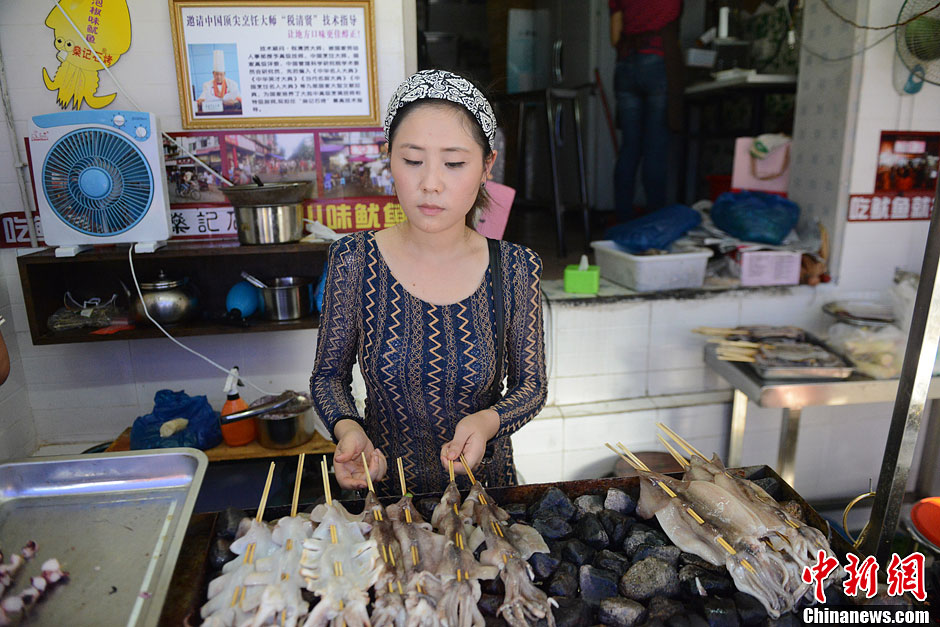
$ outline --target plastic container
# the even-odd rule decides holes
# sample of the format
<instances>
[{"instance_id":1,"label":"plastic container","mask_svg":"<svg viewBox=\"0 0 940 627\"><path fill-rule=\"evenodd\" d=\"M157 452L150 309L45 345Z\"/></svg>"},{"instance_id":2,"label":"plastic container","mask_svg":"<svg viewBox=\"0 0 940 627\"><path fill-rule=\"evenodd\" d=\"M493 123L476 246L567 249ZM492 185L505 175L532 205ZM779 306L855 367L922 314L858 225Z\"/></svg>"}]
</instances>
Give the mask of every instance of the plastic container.
<instances>
[{"instance_id":1,"label":"plastic container","mask_svg":"<svg viewBox=\"0 0 940 627\"><path fill-rule=\"evenodd\" d=\"M600 270L601 277L640 292L702 287L707 260L714 253L708 249L699 249L693 252L673 253L661 255L633 255L621 250L611 239L591 242Z\"/></svg>"}]
</instances>

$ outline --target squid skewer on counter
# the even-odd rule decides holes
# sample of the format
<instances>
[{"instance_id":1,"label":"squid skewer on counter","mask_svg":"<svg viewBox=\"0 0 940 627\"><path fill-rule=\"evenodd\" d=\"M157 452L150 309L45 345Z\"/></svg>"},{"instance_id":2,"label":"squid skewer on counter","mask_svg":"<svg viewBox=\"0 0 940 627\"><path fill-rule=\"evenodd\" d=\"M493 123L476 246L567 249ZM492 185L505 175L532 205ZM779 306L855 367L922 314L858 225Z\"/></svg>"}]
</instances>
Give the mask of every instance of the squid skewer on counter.
<instances>
[{"instance_id":1,"label":"squid skewer on counter","mask_svg":"<svg viewBox=\"0 0 940 627\"><path fill-rule=\"evenodd\" d=\"M432 515L432 524L445 539L443 554L438 570L438 575L443 586L443 593L438 608L438 614L442 621L450 627L481 627L486 623L477 605L481 595L479 579L494 579L500 571L496 566L480 564L474 557L473 552L483 539L483 534L470 524L472 517L460 510L460 493L454 478L453 461L450 465L450 482Z\"/></svg>"},{"instance_id":2,"label":"squid skewer on counter","mask_svg":"<svg viewBox=\"0 0 940 627\"><path fill-rule=\"evenodd\" d=\"M375 541L383 560L378 563L378 574L374 588L375 594L371 618L373 627L406 627L408 615L405 606L401 567L402 561L401 549L395 534L394 523L376 496L368 468L368 462L363 452L362 457L369 489L364 506L365 522L371 525L369 539Z\"/></svg>"},{"instance_id":3,"label":"squid skewer on counter","mask_svg":"<svg viewBox=\"0 0 940 627\"><path fill-rule=\"evenodd\" d=\"M378 575L377 561L379 557L375 541L366 539L362 531L368 531L368 526L361 522L361 517L351 516L340 503L332 500L331 495L325 457L321 463L326 499L326 504L315 509L311 517L320 523L310 539L304 541L304 550L301 562L301 573L307 581L307 589L318 595L320 600L307 616L304 627L317 627L329 624L335 626L358 627L370 625L367 607L369 602L368 590L375 582Z\"/></svg>"},{"instance_id":4,"label":"squid skewer on counter","mask_svg":"<svg viewBox=\"0 0 940 627\"><path fill-rule=\"evenodd\" d=\"M550 552L537 531L525 525L517 524L507 529L504 524L510 517L508 513L497 505L486 493L482 485L475 480L465 459L461 455L461 460L473 484L463 506L473 513L473 520L482 529L485 536L486 548L481 555L481 563L499 567L505 590L504 601L497 612L512 627L523 627L544 618L550 627L555 625L552 607L558 604L533 584L534 575L530 566L526 560L535 552Z\"/></svg>"},{"instance_id":5,"label":"squid skewer on counter","mask_svg":"<svg viewBox=\"0 0 940 627\"><path fill-rule=\"evenodd\" d=\"M36 554L38 547L34 541L28 541L22 548L20 552L12 555L8 563L2 563L3 557L2 551L0 551L0 597L2 597L6 589L11 586L16 575L22 566Z\"/></svg>"},{"instance_id":6,"label":"squid skewer on counter","mask_svg":"<svg viewBox=\"0 0 940 627\"><path fill-rule=\"evenodd\" d=\"M435 627L442 624L437 612L442 594L441 582L436 575L444 544L444 537L433 532L430 523L425 522L414 507L406 488L401 457L397 461L402 494L402 498L386 510L393 523L393 528L401 550L401 567L406 585L405 605L407 610L407 626L412 627Z\"/></svg>"}]
</instances>

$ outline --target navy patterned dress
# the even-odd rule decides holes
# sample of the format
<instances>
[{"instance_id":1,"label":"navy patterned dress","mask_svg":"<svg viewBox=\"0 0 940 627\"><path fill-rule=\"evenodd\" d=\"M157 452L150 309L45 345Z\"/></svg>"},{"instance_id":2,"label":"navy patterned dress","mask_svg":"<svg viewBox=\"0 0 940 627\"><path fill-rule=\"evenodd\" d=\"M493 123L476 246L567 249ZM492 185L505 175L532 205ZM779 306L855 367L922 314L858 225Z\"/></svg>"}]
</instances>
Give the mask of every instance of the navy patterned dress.
<instances>
[{"instance_id":1,"label":"navy patterned dress","mask_svg":"<svg viewBox=\"0 0 940 627\"><path fill-rule=\"evenodd\" d=\"M490 391L496 372L496 333L490 269L474 293L459 303L439 307L412 296L391 274L376 245L373 232L361 232L344 237L331 245L315 364L310 385L316 409L331 431L340 419L359 420L371 440L388 458L389 474L375 486L380 495L400 494L396 457L401 457L408 489L413 493L441 493L448 483L448 474L440 462L440 448L453 437L455 426L462 417L491 406ZM501 242L505 320L505 372L508 384L501 400L491 407L500 415L500 430L490 442L485 463L473 474L490 485L511 485L515 480L510 435L535 416L545 404L546 382L540 288L541 260L533 251L516 244ZM359 418L351 392L351 367L358 360L367 390L365 417Z\"/></svg>"}]
</instances>

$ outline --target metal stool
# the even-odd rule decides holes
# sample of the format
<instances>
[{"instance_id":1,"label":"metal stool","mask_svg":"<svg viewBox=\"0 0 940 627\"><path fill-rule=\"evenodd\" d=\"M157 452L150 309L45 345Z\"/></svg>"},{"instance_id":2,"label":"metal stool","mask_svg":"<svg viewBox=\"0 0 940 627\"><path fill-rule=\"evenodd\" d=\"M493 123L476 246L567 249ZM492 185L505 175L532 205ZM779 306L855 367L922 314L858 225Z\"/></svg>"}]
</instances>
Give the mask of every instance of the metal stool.
<instances>
[{"instance_id":1,"label":"metal stool","mask_svg":"<svg viewBox=\"0 0 940 627\"><path fill-rule=\"evenodd\" d=\"M563 219L564 212L571 210L581 210L585 235L585 249L590 239L590 207L588 203L584 155L581 106L579 96L583 89L594 89L594 84L589 84L576 88L551 88L503 96L502 101L513 102L517 105L517 132L516 143L519 154L518 162L523 165L526 142L526 114L528 108L544 106L549 152L550 169L558 255L563 257L567 252L566 248ZM565 107L570 108L573 120L576 153L578 168L579 202L566 205L563 198L559 175L561 152L570 142L566 142L562 128ZM517 188L521 194L525 194L525 168L521 165L517 171Z\"/></svg>"}]
</instances>

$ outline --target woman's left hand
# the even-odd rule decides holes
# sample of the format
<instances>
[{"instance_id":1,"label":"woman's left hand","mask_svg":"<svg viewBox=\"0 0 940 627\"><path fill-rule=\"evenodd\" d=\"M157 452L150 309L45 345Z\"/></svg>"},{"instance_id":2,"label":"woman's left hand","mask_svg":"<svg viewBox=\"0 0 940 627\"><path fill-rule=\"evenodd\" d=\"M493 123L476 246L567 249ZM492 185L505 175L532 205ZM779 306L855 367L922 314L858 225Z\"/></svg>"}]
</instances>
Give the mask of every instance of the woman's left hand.
<instances>
[{"instance_id":1,"label":"woman's left hand","mask_svg":"<svg viewBox=\"0 0 940 627\"><path fill-rule=\"evenodd\" d=\"M459 459L462 454L472 470L477 467L484 455L486 444L498 431L500 422L498 413L491 409L485 409L466 416L458 422L454 434L454 438L443 446L441 450L441 462L445 469L449 469L449 462L454 461L455 474L467 474Z\"/></svg>"}]
</instances>

